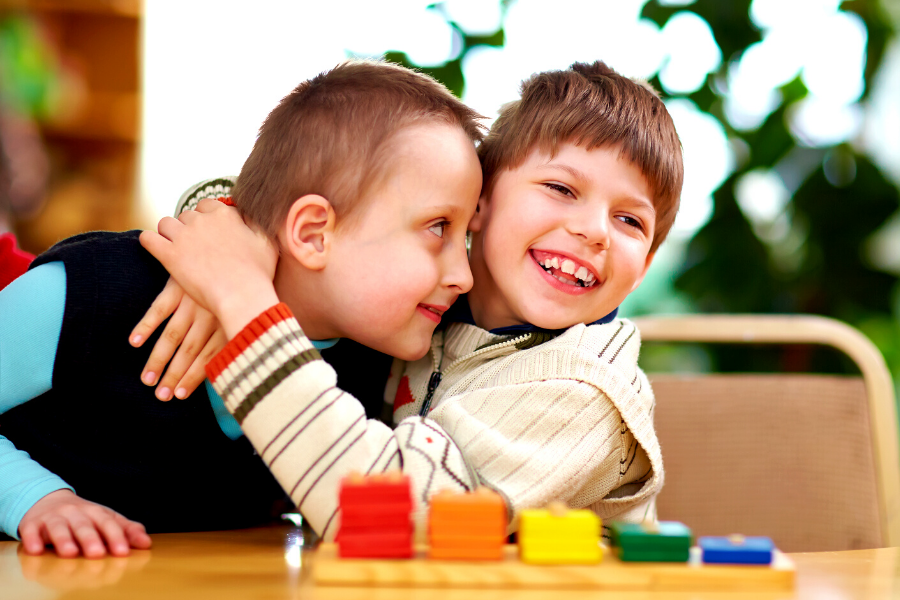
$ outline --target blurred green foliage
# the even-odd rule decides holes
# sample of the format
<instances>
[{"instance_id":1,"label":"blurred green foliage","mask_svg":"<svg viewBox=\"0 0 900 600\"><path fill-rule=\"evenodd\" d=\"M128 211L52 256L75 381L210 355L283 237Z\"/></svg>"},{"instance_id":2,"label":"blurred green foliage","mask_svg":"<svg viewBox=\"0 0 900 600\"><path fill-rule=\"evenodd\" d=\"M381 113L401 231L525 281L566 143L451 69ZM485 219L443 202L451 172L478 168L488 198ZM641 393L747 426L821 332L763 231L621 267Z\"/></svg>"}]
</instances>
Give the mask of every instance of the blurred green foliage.
<instances>
[{"instance_id":1,"label":"blurred green foliage","mask_svg":"<svg viewBox=\"0 0 900 600\"><path fill-rule=\"evenodd\" d=\"M0 107L25 117L42 117L52 112L53 93L59 76L57 58L53 47L45 40L39 27L33 19L25 15L13 12L5 14L0 9Z\"/></svg>"},{"instance_id":2,"label":"blurred green foliage","mask_svg":"<svg viewBox=\"0 0 900 600\"><path fill-rule=\"evenodd\" d=\"M900 375L900 317L893 299L900 293L900 278L872 266L863 251L867 242L900 207L900 192L865 155L847 143L829 148L805 148L791 135L786 118L790 105L807 94L799 77L782 88L783 102L755 131L734 130L723 114L723 102L715 82L724 80L729 66L750 45L760 40L760 33L749 18L750 0L699 0L686 7L662 6L655 1L645 4L642 15L662 27L673 14L686 8L708 21L725 59L717 72L709 74L707 85L686 97L721 123L730 139L742 140L749 154L714 194L714 215L688 244L683 264L677 272L675 288L688 296L698 312L809 313L833 317L858 327L878 345L897 379ZM780 245L755 229L738 206L735 187L743 175L755 169L773 169L787 181L800 182L786 208L791 230ZM842 3L841 9L859 14L867 28L865 79L867 95L893 30L876 1L858 0ZM847 362L825 354L808 353L800 357L791 349L781 359L780 369L828 371L843 371ZM717 368L728 370L758 366L766 368L750 349L725 348L712 354Z\"/></svg>"}]
</instances>

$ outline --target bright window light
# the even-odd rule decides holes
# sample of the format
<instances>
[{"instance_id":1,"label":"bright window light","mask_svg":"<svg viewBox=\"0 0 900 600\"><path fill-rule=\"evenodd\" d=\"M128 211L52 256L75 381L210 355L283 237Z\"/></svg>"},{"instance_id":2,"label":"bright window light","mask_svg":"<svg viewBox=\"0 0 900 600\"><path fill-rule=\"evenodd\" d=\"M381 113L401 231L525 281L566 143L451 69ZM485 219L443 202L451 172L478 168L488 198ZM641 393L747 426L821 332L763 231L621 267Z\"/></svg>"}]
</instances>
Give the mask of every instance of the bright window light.
<instances>
[{"instance_id":1,"label":"bright window light","mask_svg":"<svg viewBox=\"0 0 900 600\"><path fill-rule=\"evenodd\" d=\"M679 213L672 231L678 237L689 237L709 220L712 213L712 194L730 174L733 168L732 152L723 128L715 118L701 111L690 100L669 100L666 105L672 117L683 147L683 156L685 176Z\"/></svg>"},{"instance_id":2,"label":"bright window light","mask_svg":"<svg viewBox=\"0 0 900 600\"><path fill-rule=\"evenodd\" d=\"M446 0L442 5L450 18L466 32L472 34L481 35L492 34L500 28L502 15L499 0Z\"/></svg>"},{"instance_id":3,"label":"bright window light","mask_svg":"<svg viewBox=\"0 0 900 600\"><path fill-rule=\"evenodd\" d=\"M835 12L843 0L753 0L750 9L750 17L754 24L763 29L769 28L781 25L795 25L810 19L814 19L819 15L829 14Z\"/></svg>"},{"instance_id":4,"label":"bright window light","mask_svg":"<svg viewBox=\"0 0 900 600\"><path fill-rule=\"evenodd\" d=\"M735 191L738 204L745 216L753 223L758 225L771 224L782 214L789 200L791 195L780 176L774 171L767 169L758 169L744 174L736 184Z\"/></svg>"},{"instance_id":5,"label":"bright window light","mask_svg":"<svg viewBox=\"0 0 900 600\"><path fill-rule=\"evenodd\" d=\"M862 125L862 110L857 103L848 105L811 95L792 106L789 115L789 125L792 133L802 145L813 146L829 146L850 140L856 136Z\"/></svg>"},{"instance_id":6,"label":"bright window light","mask_svg":"<svg viewBox=\"0 0 900 600\"><path fill-rule=\"evenodd\" d=\"M867 33L864 22L854 13L839 12L820 19L811 36L808 57L803 70L803 81L812 94L839 104L848 104L856 101L861 97L864 88L863 71L865 66Z\"/></svg>"},{"instance_id":7,"label":"bright window light","mask_svg":"<svg viewBox=\"0 0 900 600\"><path fill-rule=\"evenodd\" d=\"M660 74L660 82L668 92L677 94L694 92L703 85L708 74L718 68L722 60L721 52L707 22L694 13L682 11L675 14L668 20L661 32L664 47L668 50L668 59Z\"/></svg>"}]
</instances>

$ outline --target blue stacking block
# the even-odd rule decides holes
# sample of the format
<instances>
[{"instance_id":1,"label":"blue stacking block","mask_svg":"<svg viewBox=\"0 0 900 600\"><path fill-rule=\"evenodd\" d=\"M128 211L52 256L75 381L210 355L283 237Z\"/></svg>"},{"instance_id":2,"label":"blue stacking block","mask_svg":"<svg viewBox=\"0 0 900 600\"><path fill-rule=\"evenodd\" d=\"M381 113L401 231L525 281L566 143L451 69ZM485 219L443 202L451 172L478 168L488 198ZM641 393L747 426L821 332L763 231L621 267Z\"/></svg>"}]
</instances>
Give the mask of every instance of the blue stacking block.
<instances>
[{"instance_id":1,"label":"blue stacking block","mask_svg":"<svg viewBox=\"0 0 900 600\"><path fill-rule=\"evenodd\" d=\"M700 537L698 542L701 549L703 562L709 564L736 564L759 565L770 564L772 560L774 545L771 539L767 537L746 537L738 535L724 537Z\"/></svg>"}]
</instances>

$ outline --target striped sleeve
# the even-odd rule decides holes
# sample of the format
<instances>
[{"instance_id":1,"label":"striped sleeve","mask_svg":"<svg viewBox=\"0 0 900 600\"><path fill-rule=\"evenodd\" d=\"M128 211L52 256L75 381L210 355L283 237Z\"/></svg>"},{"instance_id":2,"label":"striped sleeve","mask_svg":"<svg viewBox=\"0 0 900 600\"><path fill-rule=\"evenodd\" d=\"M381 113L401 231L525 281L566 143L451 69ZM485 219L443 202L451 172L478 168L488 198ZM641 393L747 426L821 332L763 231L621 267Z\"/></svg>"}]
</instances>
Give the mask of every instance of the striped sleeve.
<instances>
[{"instance_id":1,"label":"striped sleeve","mask_svg":"<svg viewBox=\"0 0 900 600\"><path fill-rule=\"evenodd\" d=\"M473 489L476 480L455 444L442 428L429 419L411 418L393 430L379 421L366 419L362 403L336 387L336 374L307 339L287 306L282 303L270 308L245 327L207 366L207 376L270 470L314 529L326 539L333 539L339 525L337 498L340 480L351 471L369 473L401 468L410 475L417 500L415 515L419 529L425 524L428 497L440 489Z\"/></svg>"}]
</instances>

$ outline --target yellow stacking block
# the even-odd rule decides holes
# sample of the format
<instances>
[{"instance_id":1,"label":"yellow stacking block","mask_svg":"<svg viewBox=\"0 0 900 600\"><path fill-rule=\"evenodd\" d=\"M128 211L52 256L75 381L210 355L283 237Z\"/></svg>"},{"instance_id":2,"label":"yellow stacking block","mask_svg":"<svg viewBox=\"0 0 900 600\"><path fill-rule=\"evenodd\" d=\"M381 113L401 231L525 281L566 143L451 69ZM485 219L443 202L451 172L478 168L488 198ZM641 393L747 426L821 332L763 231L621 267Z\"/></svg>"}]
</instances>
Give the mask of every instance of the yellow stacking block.
<instances>
[{"instance_id":1,"label":"yellow stacking block","mask_svg":"<svg viewBox=\"0 0 900 600\"><path fill-rule=\"evenodd\" d=\"M601 519L590 510L568 510L563 506L558 505L545 509L537 509L523 510L520 515L520 523L518 535L520 558L523 562L534 564L598 564L602 558L602 550L600 544Z\"/></svg>"}]
</instances>

